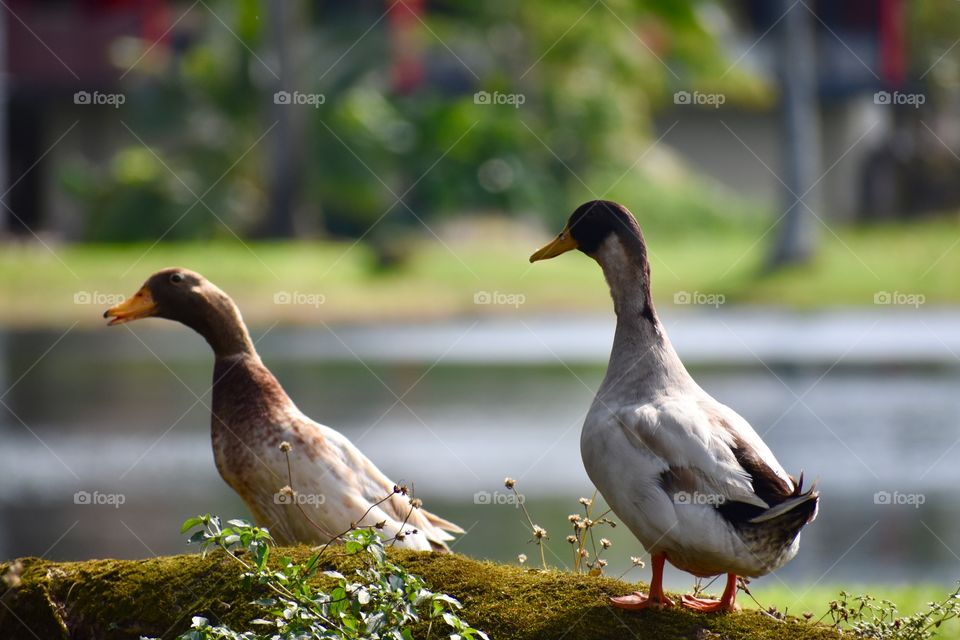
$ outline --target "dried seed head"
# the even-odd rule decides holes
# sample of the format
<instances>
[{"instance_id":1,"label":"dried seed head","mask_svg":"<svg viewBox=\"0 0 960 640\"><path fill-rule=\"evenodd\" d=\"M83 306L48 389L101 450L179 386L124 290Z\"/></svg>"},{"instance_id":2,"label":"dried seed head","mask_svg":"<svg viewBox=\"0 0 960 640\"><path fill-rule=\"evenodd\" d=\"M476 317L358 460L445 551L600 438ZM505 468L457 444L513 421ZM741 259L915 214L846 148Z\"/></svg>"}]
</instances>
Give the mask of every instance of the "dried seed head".
<instances>
[{"instance_id":1,"label":"dried seed head","mask_svg":"<svg viewBox=\"0 0 960 640\"><path fill-rule=\"evenodd\" d=\"M589 518L585 518L582 523L588 528L593 526L594 522Z\"/></svg>"},{"instance_id":2,"label":"dried seed head","mask_svg":"<svg viewBox=\"0 0 960 640\"><path fill-rule=\"evenodd\" d=\"M291 446L289 442L284 441L280 443L279 448L282 452L286 453L290 452L292 447Z\"/></svg>"},{"instance_id":3,"label":"dried seed head","mask_svg":"<svg viewBox=\"0 0 960 640\"><path fill-rule=\"evenodd\" d=\"M295 494L294 490L288 485L284 485L279 491L279 493L285 496L289 497L293 497Z\"/></svg>"},{"instance_id":4,"label":"dried seed head","mask_svg":"<svg viewBox=\"0 0 960 640\"><path fill-rule=\"evenodd\" d=\"M639 557L630 557L633 566L641 568L645 567L645 562Z\"/></svg>"},{"instance_id":5,"label":"dried seed head","mask_svg":"<svg viewBox=\"0 0 960 640\"><path fill-rule=\"evenodd\" d=\"M600 542L603 549L609 549L612 545L612 544L609 540L605 538L601 538Z\"/></svg>"},{"instance_id":6,"label":"dried seed head","mask_svg":"<svg viewBox=\"0 0 960 640\"><path fill-rule=\"evenodd\" d=\"M522 565L523 564L528 560L526 554L522 554L522 553L517 556L518 563Z\"/></svg>"},{"instance_id":7,"label":"dried seed head","mask_svg":"<svg viewBox=\"0 0 960 640\"><path fill-rule=\"evenodd\" d=\"M538 525L533 525L533 534L535 538L540 539L544 538L548 535L545 529Z\"/></svg>"},{"instance_id":8,"label":"dried seed head","mask_svg":"<svg viewBox=\"0 0 960 640\"><path fill-rule=\"evenodd\" d=\"M401 531L397 533L395 537L397 541L403 541L407 535Z\"/></svg>"},{"instance_id":9,"label":"dried seed head","mask_svg":"<svg viewBox=\"0 0 960 640\"><path fill-rule=\"evenodd\" d=\"M568 516L568 521L572 523L578 523L580 520L580 516L577 514L572 514Z\"/></svg>"},{"instance_id":10,"label":"dried seed head","mask_svg":"<svg viewBox=\"0 0 960 640\"><path fill-rule=\"evenodd\" d=\"M510 477L506 477L504 481L504 483L505 487L509 489L513 489L516 483L514 479Z\"/></svg>"},{"instance_id":11,"label":"dried seed head","mask_svg":"<svg viewBox=\"0 0 960 640\"><path fill-rule=\"evenodd\" d=\"M590 554L589 555L589 551L585 549L581 549L579 553L579 555L583 558L588 558Z\"/></svg>"},{"instance_id":12,"label":"dried seed head","mask_svg":"<svg viewBox=\"0 0 960 640\"><path fill-rule=\"evenodd\" d=\"M603 559L597 559L595 563L593 564L597 567L602 568L607 566L607 561Z\"/></svg>"},{"instance_id":13,"label":"dried seed head","mask_svg":"<svg viewBox=\"0 0 960 640\"><path fill-rule=\"evenodd\" d=\"M7 568L7 569L0 578L5 586L9 589L15 589L21 586L22 582L21 578L24 568L23 563L19 560L14 560Z\"/></svg>"},{"instance_id":14,"label":"dried seed head","mask_svg":"<svg viewBox=\"0 0 960 640\"><path fill-rule=\"evenodd\" d=\"M381 530L385 528L386 524L386 520L383 520L376 523L375 523L374 527L379 530Z\"/></svg>"},{"instance_id":15,"label":"dried seed head","mask_svg":"<svg viewBox=\"0 0 960 640\"><path fill-rule=\"evenodd\" d=\"M578 541L577 537L573 535L570 535L566 537L566 541L571 544L576 544Z\"/></svg>"},{"instance_id":16,"label":"dried seed head","mask_svg":"<svg viewBox=\"0 0 960 640\"><path fill-rule=\"evenodd\" d=\"M592 505L592 500L589 499L584 497L582 497L578 500L580 504L588 507Z\"/></svg>"},{"instance_id":17,"label":"dried seed head","mask_svg":"<svg viewBox=\"0 0 960 640\"><path fill-rule=\"evenodd\" d=\"M411 506L415 509L420 509L422 506L422 502L423 501L418 498L412 498L410 501Z\"/></svg>"}]
</instances>

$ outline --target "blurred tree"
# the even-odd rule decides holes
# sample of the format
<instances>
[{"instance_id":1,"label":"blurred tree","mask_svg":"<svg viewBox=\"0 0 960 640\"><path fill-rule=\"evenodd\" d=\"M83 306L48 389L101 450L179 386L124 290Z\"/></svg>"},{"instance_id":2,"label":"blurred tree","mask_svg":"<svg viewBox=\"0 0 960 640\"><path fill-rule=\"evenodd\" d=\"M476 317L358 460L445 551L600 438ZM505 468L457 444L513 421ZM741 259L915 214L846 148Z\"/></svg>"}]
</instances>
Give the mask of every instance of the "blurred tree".
<instances>
[{"instance_id":1,"label":"blurred tree","mask_svg":"<svg viewBox=\"0 0 960 640\"><path fill-rule=\"evenodd\" d=\"M687 189L648 172L637 161L652 145L650 107L679 88L708 87L735 95L737 87L752 86L736 73L728 74L708 22L721 8L708 0L609 0L593 4L532 0L523 3L403 0L381 3L322 2L297 6L296 27L267 39L280 17L267 11L266 0L219 1L191 10L166 44L170 54L155 65L145 60L129 75L128 126L152 146L147 151L136 141L118 151L110 167L75 166L64 178L71 191L87 206L91 239L155 239L169 227L168 238L262 231L284 236L294 228L320 227L333 235L370 238L376 246L387 246L395 232L457 212L541 212L563 218L574 203L600 194L642 204L658 200L648 224L673 228L712 227L735 224L725 206L709 189ZM302 94L323 94L323 104L276 105L272 94L278 87ZM303 145L303 166L292 160L296 145ZM266 131L273 143L257 143Z\"/></svg>"}]
</instances>

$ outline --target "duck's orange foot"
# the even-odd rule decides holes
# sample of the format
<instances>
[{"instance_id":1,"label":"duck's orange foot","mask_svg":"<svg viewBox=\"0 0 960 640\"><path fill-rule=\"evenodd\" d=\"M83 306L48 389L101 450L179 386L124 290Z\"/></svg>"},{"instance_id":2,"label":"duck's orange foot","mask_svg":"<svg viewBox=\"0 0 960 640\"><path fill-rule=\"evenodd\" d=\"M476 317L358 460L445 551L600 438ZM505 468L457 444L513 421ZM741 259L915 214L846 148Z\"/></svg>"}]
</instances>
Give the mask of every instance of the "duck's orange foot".
<instances>
[{"instance_id":1,"label":"duck's orange foot","mask_svg":"<svg viewBox=\"0 0 960 640\"><path fill-rule=\"evenodd\" d=\"M648 596L640 592L636 592L629 595L609 598L610 603L617 608L633 611L649 608L659 608L675 606L675 603L669 598L662 594L657 597Z\"/></svg>"},{"instance_id":2,"label":"duck's orange foot","mask_svg":"<svg viewBox=\"0 0 960 640\"><path fill-rule=\"evenodd\" d=\"M739 607L731 598L730 600L724 599L718 600L699 598L683 594L681 604L685 607L701 613L726 613L738 611Z\"/></svg>"}]
</instances>

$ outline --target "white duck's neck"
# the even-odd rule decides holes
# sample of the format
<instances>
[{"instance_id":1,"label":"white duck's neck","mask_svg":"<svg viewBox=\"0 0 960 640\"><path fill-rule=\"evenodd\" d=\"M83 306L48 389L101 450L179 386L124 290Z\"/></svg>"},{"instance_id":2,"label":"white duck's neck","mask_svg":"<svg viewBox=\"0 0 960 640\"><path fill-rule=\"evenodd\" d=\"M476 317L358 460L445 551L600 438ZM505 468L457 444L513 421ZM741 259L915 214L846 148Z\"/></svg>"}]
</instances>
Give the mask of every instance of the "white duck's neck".
<instances>
[{"instance_id":1,"label":"white duck's neck","mask_svg":"<svg viewBox=\"0 0 960 640\"><path fill-rule=\"evenodd\" d=\"M636 251L626 247L616 236L610 236L601 246L594 257L600 265L609 286L617 318L617 326L606 376L600 390L601 395L642 395L659 393L669 387L682 387L693 382L672 345L654 309L650 292L649 265L645 255L636 255Z\"/></svg>"}]
</instances>

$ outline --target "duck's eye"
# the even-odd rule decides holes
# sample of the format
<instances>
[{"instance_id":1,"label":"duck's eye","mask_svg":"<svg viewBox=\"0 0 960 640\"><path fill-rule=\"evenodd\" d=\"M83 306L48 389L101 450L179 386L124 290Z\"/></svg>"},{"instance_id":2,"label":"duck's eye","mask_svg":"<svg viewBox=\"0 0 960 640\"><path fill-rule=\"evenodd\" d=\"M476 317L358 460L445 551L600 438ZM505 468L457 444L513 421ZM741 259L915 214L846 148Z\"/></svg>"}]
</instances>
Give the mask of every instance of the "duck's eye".
<instances>
[{"instance_id":1,"label":"duck's eye","mask_svg":"<svg viewBox=\"0 0 960 640\"><path fill-rule=\"evenodd\" d=\"M182 274L178 273L172 273L169 279L172 284L178 284L182 282L184 278Z\"/></svg>"}]
</instances>

